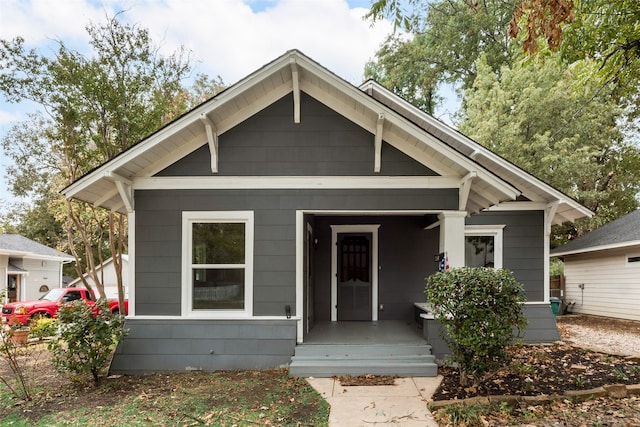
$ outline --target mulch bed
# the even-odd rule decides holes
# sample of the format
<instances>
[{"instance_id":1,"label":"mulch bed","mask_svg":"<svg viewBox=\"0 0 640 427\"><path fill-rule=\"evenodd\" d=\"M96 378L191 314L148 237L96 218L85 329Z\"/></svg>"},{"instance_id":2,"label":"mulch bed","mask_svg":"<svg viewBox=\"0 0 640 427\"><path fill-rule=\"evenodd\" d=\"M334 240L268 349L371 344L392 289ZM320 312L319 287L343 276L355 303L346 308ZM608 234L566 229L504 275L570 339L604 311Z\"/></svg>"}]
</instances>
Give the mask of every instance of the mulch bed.
<instances>
[{"instance_id":1,"label":"mulch bed","mask_svg":"<svg viewBox=\"0 0 640 427\"><path fill-rule=\"evenodd\" d=\"M533 346L514 346L511 351L512 359L509 367L501 370L487 381L476 388L460 386L458 369L449 367L441 368L438 372L443 375L443 381L432 398L435 400L462 399L477 396L502 395L516 395L527 396L561 394L570 390L586 390L610 384L640 384L640 364L619 356L613 356L581 349L566 345L535 345Z\"/></svg>"},{"instance_id":2,"label":"mulch bed","mask_svg":"<svg viewBox=\"0 0 640 427\"><path fill-rule=\"evenodd\" d=\"M542 345L529 345L513 346L511 350L511 360L508 366L497 373L478 387L463 387L459 385L459 373L456 367L440 367L439 372L443 377L443 381L433 396L434 400L462 399L478 396L501 395L513 395L528 396L562 394L571 390L586 390L611 384L640 384L640 363L618 356L592 351L562 343ZM579 325L601 330L623 331L640 336L640 322L589 316L568 316L557 319L561 332L571 324ZM390 376L361 375L336 377L343 386L360 386L393 385L396 377Z\"/></svg>"}]
</instances>

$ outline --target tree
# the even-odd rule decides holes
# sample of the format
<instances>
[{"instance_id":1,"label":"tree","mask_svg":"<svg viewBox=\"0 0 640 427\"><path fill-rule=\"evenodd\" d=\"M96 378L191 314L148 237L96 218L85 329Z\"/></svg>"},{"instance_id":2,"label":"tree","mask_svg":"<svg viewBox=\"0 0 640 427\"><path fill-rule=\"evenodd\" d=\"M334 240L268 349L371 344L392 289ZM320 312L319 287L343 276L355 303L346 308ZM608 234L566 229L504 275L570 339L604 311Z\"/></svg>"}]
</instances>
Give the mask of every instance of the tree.
<instances>
[{"instance_id":1,"label":"tree","mask_svg":"<svg viewBox=\"0 0 640 427\"><path fill-rule=\"evenodd\" d=\"M182 49L169 56L159 55L146 30L134 25L122 25L116 17L108 18L107 24L86 26L95 55L90 58L70 49L61 41L57 41L58 48L54 56L50 57L25 48L22 38L0 41L0 89L9 102L31 100L41 105L46 116L34 116L22 129L14 126L11 143L6 137L3 143L8 155L15 159L24 158L8 174L14 190L24 193L31 191L42 196L52 188L59 190L100 164L112 158L183 111L184 104L173 102L184 90L181 82L188 74L190 67L187 55ZM91 287L82 274L84 269L97 285L99 294L104 297L104 289L95 269L111 254L118 265L126 248L126 220L118 213L101 211L81 203L58 199L56 203L50 203L51 213L64 222L69 242L60 250L69 250L76 258L77 273L87 287ZM33 163L39 161L38 153L45 160L41 167L33 168ZM119 300L123 299L121 274L119 274Z\"/></svg>"},{"instance_id":2,"label":"tree","mask_svg":"<svg viewBox=\"0 0 640 427\"><path fill-rule=\"evenodd\" d=\"M624 115L610 89L604 89L594 82L585 86L578 86L576 74L584 72L577 67L569 68L559 62L557 56L546 55L533 58L522 57L511 67L503 66L497 75L482 58L478 63L478 76L472 89L466 92L464 100L464 119L460 126L460 130L488 148L569 195L596 213L596 218L556 229L555 244L559 244L627 213L637 207L636 195L640 189L640 178L636 173L640 168L640 149L625 139L618 124ZM596 67L594 63L583 63L578 65Z\"/></svg>"},{"instance_id":3,"label":"tree","mask_svg":"<svg viewBox=\"0 0 640 427\"><path fill-rule=\"evenodd\" d=\"M472 63L483 53L487 56L487 63L496 70L504 63L500 58L501 45L508 46L505 36L517 39L525 51L533 55L545 50L545 46L553 51L560 50L564 63L571 64L579 60L595 61L598 65L579 77L582 81L597 79L602 87L612 82L616 85L621 102L629 105L629 113L633 118L637 118L640 97L638 93L640 86L640 32L637 25L640 20L640 3L636 0L534 0L500 1L452 0L448 1L412 0L375 0L365 17L374 21L387 17L391 18L396 26L417 34L428 31L441 33L435 40L440 41L443 48L437 58L451 58L462 65L463 73L472 72ZM466 89L474 79L470 76L464 80ZM446 19L436 20L438 8ZM465 17L475 17L465 24Z\"/></svg>"},{"instance_id":4,"label":"tree","mask_svg":"<svg viewBox=\"0 0 640 427\"><path fill-rule=\"evenodd\" d=\"M515 9L510 23L509 34L514 38L518 37L522 25L524 27L526 36L523 43L523 47L526 52L533 54L537 52L539 45L539 39L544 38L547 44L552 50L556 50L562 42L563 32L562 25L569 22L573 21L574 15L574 6L572 0L523 0Z\"/></svg>"},{"instance_id":5,"label":"tree","mask_svg":"<svg viewBox=\"0 0 640 427\"><path fill-rule=\"evenodd\" d=\"M576 0L575 19L571 24L566 26L564 40L561 47L562 56L567 63L586 58L598 65L579 76L583 82L595 80L602 86L615 85L616 90L615 94L631 119L637 119L640 114L640 48L640 2L633 0Z\"/></svg>"},{"instance_id":6,"label":"tree","mask_svg":"<svg viewBox=\"0 0 640 427\"><path fill-rule=\"evenodd\" d=\"M443 78L443 72L436 64L429 62L429 38L424 34L418 34L409 41L396 36L390 36L376 53L376 60L368 62L365 67L365 77L373 79L402 97L424 111L433 114L436 106L440 100L436 92L439 85Z\"/></svg>"},{"instance_id":7,"label":"tree","mask_svg":"<svg viewBox=\"0 0 640 427\"><path fill-rule=\"evenodd\" d=\"M487 61L495 70L510 60L511 44L507 31L516 1L490 0L482 2L467 0L440 0L436 1L410 0L409 4L415 7L411 12L400 9L400 3L390 0L380 0L374 3L368 17L374 20L387 16L396 16L396 25L401 25L414 34L414 38L401 43L396 42L394 38L388 39L376 55L380 61L389 55L389 49L401 57L403 50L409 53L414 65L428 64L429 66L402 70L405 74L416 73L429 75L433 69L437 70L438 81L459 82L464 89L470 87L475 79L475 62L482 53L487 57ZM410 47L415 44L415 49Z\"/></svg>"}]
</instances>

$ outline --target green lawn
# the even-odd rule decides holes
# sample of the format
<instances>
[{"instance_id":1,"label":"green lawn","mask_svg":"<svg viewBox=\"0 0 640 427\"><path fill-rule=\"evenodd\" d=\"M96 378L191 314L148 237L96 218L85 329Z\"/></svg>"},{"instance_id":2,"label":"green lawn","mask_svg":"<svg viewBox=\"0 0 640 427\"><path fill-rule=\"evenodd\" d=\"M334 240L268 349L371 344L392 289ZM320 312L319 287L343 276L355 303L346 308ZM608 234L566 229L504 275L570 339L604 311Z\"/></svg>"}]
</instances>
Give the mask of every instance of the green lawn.
<instances>
[{"instance_id":1,"label":"green lawn","mask_svg":"<svg viewBox=\"0 0 640 427\"><path fill-rule=\"evenodd\" d=\"M243 371L229 371L213 373L181 373L160 375L132 376L104 379L101 385L96 387L89 383L72 383L69 379L42 368L35 370L39 381L33 401L21 403L8 394L8 389L0 384L0 426L111 426L249 426L262 425L285 426L328 426L329 405L308 384L304 379L289 378L287 370ZM46 379L47 371L51 377Z\"/></svg>"}]
</instances>

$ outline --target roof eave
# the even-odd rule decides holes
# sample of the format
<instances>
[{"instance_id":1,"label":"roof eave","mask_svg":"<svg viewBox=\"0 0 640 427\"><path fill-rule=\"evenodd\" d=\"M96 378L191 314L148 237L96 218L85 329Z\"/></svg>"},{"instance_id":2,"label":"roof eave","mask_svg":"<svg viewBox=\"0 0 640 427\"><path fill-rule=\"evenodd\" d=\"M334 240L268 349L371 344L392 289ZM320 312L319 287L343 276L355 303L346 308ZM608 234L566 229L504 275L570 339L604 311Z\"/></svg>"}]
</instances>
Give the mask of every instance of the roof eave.
<instances>
[{"instance_id":1,"label":"roof eave","mask_svg":"<svg viewBox=\"0 0 640 427\"><path fill-rule=\"evenodd\" d=\"M454 160L460 168L466 170L462 174L473 172L477 173L477 179L484 181L494 189L491 199L498 202L514 200L521 194L520 190L473 159L460 152L380 101L368 96L360 89L354 86L296 50L288 52L174 121L154 133L115 158L98 167L61 191L66 198L77 198L93 204L126 214L126 210L121 196L114 194L107 200L96 193L81 195L82 192L104 180L155 146L196 121L200 121L202 116L211 113L219 106L232 99L267 78L273 73L279 72L285 67L290 67L291 61L295 61L297 66L330 84L336 90L350 97L372 112L381 113L411 134L419 138L425 144L434 144L442 154ZM460 139L463 135L456 132L453 138ZM107 185L101 184L102 190Z\"/></svg>"},{"instance_id":2,"label":"roof eave","mask_svg":"<svg viewBox=\"0 0 640 427\"><path fill-rule=\"evenodd\" d=\"M640 240L633 240L635 241L622 242L604 245L595 246L573 250L559 252L550 254L551 257L560 257L572 255L577 255L581 254L588 253L626 248L636 246L640 247Z\"/></svg>"},{"instance_id":3,"label":"roof eave","mask_svg":"<svg viewBox=\"0 0 640 427\"><path fill-rule=\"evenodd\" d=\"M593 217L595 214L590 210L560 191L556 189L486 148L455 129L424 112L407 101L388 90L374 80L370 79L363 83L359 88L365 92L373 90L391 100L390 97L404 108L409 110L433 126L439 131L447 135L452 138L463 141L467 146L471 145L474 149L473 153L475 158L479 155L486 157L489 160L498 164L510 172L536 185L537 188L549 195L548 203L558 202L566 205L577 211L582 216L576 216L574 220L581 217Z\"/></svg>"}]
</instances>

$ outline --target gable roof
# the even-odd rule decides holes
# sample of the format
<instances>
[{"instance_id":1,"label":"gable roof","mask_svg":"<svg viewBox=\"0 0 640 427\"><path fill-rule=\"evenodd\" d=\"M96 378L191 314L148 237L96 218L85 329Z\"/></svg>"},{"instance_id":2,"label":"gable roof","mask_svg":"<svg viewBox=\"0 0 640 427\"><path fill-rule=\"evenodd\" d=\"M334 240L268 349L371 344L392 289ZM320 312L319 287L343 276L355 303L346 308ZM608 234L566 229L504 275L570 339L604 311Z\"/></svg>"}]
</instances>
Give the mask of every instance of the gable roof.
<instances>
[{"instance_id":1,"label":"gable roof","mask_svg":"<svg viewBox=\"0 0 640 427\"><path fill-rule=\"evenodd\" d=\"M19 258L25 258L44 259L60 261L71 261L75 259L73 257L29 239L23 236L15 234L0 234L0 254L7 255L10 257Z\"/></svg>"},{"instance_id":2,"label":"gable roof","mask_svg":"<svg viewBox=\"0 0 640 427\"><path fill-rule=\"evenodd\" d=\"M640 246L640 210L636 210L628 214L604 225L551 251L551 255L557 257L561 256L602 250L622 248L632 246Z\"/></svg>"},{"instance_id":3,"label":"gable roof","mask_svg":"<svg viewBox=\"0 0 640 427\"><path fill-rule=\"evenodd\" d=\"M375 98L407 117L419 126L442 141L480 164L517 188L525 198L531 201L554 206L555 212L553 223L558 224L568 221L572 222L579 218L593 216L592 212L570 197L481 145L460 132L419 109L373 80L369 80L360 87Z\"/></svg>"},{"instance_id":4,"label":"gable roof","mask_svg":"<svg viewBox=\"0 0 640 427\"><path fill-rule=\"evenodd\" d=\"M294 122L300 120L300 92L304 92L374 135L372 142L378 151L382 140L426 166L448 182L468 189L462 207L474 213L516 199L522 195L545 206L552 204L556 223L590 215L588 210L512 165L502 167L510 171L501 175L493 170L498 161L491 162L486 159L500 158L495 155L485 155L486 149L412 106L379 85L371 83L362 89L347 82L296 50L291 50L172 122L62 190L66 198L75 198L123 213L133 211L132 189L144 187L156 173L204 145L209 144L213 173L217 172L217 137L288 94L293 93L293 109ZM223 178L214 175L198 181L198 185L212 185Z\"/></svg>"}]
</instances>

